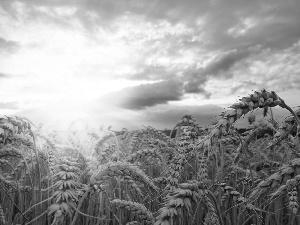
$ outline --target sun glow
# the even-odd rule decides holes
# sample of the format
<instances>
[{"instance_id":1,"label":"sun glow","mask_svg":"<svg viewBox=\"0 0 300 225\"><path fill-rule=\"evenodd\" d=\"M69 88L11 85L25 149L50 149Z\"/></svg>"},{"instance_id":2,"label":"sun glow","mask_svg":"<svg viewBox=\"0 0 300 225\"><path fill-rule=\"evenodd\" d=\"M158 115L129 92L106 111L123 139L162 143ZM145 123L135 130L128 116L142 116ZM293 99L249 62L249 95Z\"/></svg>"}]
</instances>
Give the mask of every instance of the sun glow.
<instances>
[{"instance_id":1,"label":"sun glow","mask_svg":"<svg viewBox=\"0 0 300 225\"><path fill-rule=\"evenodd\" d=\"M133 65L137 60L139 53L134 47L128 46L120 39L115 34L108 31L99 30L92 38L87 34L82 26L78 23L73 23L73 29L64 29L64 27L51 24L32 23L25 25L12 19L9 26L0 22L6 32L0 35L8 39L14 40L22 45L18 52L12 55L0 55L1 62L0 71L6 74L11 75L10 79L4 80L0 83L0 87L3 93L2 97L8 102L18 102L19 111L11 110L5 112L18 113L22 113L34 108L39 108L42 113L47 113L50 119L61 121L61 120L68 121L64 126L68 126L72 121L81 118L88 117L89 109L89 104L91 104L100 97L110 92L114 92L126 87L155 82L156 81L130 80L122 79L122 74L127 74L132 72Z\"/></svg>"}]
</instances>

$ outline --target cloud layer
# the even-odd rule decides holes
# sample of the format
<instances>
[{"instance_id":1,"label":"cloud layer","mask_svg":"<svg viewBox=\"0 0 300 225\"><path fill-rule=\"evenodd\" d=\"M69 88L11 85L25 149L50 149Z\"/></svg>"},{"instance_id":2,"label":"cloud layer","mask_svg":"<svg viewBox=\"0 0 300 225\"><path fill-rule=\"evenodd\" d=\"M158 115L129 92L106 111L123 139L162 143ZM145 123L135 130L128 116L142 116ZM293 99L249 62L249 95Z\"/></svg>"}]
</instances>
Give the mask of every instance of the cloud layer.
<instances>
[{"instance_id":1,"label":"cloud layer","mask_svg":"<svg viewBox=\"0 0 300 225\"><path fill-rule=\"evenodd\" d=\"M86 117L91 114L103 113L103 118L109 110L117 110L114 114L115 120L122 121L125 115L134 115L140 123L150 121L145 115L154 115L163 122L169 120L164 116L174 111L174 117L182 112L175 107L187 107L193 115L199 109L202 113L212 105L217 109L230 103L238 95L250 93L252 89L263 89L273 90L284 96L292 96L291 93L300 94L300 65L300 0L258 0L249 1L231 0L227 1L213 0L198 1L194 0L167 0L161 1L131 0L127 1L93 0L58 1L48 0L2 0L0 4L0 94L5 100L0 107L6 107L18 113L40 111L36 118L42 118L41 114L47 114L47 105L54 119L58 109L66 115L71 114L74 119L78 116ZM296 99L292 98L290 103L296 106ZM97 111L93 104L99 105ZM203 116L198 118L204 120Z\"/></svg>"},{"instance_id":2,"label":"cloud layer","mask_svg":"<svg viewBox=\"0 0 300 225\"><path fill-rule=\"evenodd\" d=\"M1 51L0 55L2 53L12 53L18 50L19 46L19 44L18 43L14 41L10 41L0 37L0 53Z\"/></svg>"}]
</instances>

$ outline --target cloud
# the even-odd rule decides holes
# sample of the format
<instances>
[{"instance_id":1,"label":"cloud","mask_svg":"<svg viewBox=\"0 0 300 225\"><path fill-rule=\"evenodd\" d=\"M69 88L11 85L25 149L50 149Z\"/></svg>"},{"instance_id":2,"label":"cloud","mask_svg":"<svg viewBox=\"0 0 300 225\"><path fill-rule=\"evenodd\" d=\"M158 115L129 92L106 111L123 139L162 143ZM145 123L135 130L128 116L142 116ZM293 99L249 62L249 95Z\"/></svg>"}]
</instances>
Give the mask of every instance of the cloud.
<instances>
[{"instance_id":1,"label":"cloud","mask_svg":"<svg viewBox=\"0 0 300 225\"><path fill-rule=\"evenodd\" d=\"M3 78L8 78L9 76L8 75L4 73L0 73L0 79Z\"/></svg>"},{"instance_id":2,"label":"cloud","mask_svg":"<svg viewBox=\"0 0 300 225\"><path fill-rule=\"evenodd\" d=\"M163 78L164 79L172 79L177 71L170 71L170 68L165 67L167 66L157 65L150 65L142 64L136 66L136 72L134 72L130 74L128 74L128 79L137 80L159 80Z\"/></svg>"},{"instance_id":3,"label":"cloud","mask_svg":"<svg viewBox=\"0 0 300 225\"><path fill-rule=\"evenodd\" d=\"M28 14L26 18L36 20L38 16L43 19L47 17L57 23L62 23L66 18L81 21L86 28L94 30L94 28L104 27L112 31L118 30L121 24L129 18L136 18L140 21L157 25L162 21L167 22L174 26L180 23L193 29L192 39L200 36L204 38L200 43L206 48L211 50L218 49L228 50L243 46L255 45L259 44L268 48L284 48L296 42L300 36L300 28L299 30L300 18L299 12L300 6L300 2L296 0L286 1L282 2L278 1L260 0L255 0L247 2L238 0L224 1L202 1L188 0L184 1L176 0L153 1L139 0L121 1L123 0L112 1L106 0L102 1L94 0L83 1L79 0L71 1L57 1L47 0L43 1L35 0L27 1L23 0L15 1L11 1L3 0L0 4L5 11L18 18L18 14L24 13ZM186 39L180 43L187 47L195 41L188 41Z\"/></svg>"},{"instance_id":4,"label":"cloud","mask_svg":"<svg viewBox=\"0 0 300 225\"><path fill-rule=\"evenodd\" d=\"M0 52L12 53L16 52L19 48L20 47L18 43L14 41L7 40L1 37L0 38Z\"/></svg>"},{"instance_id":5,"label":"cloud","mask_svg":"<svg viewBox=\"0 0 300 225\"><path fill-rule=\"evenodd\" d=\"M223 54L222 54L218 56L207 66L203 72L205 74L212 75L216 76L220 74L220 72L225 72L227 71L239 61L249 56L250 55L250 51L248 50L234 50L227 53ZM226 73L223 73L219 76L223 76L221 75Z\"/></svg>"},{"instance_id":6,"label":"cloud","mask_svg":"<svg viewBox=\"0 0 300 225\"><path fill-rule=\"evenodd\" d=\"M226 50L238 47L260 45L264 48L277 49L282 49L290 46L299 40L300 35L299 31L300 19L299 11L300 7L300 2L295 0L286 2L262 0L256 0L249 2L241 2L237 0L234 0L229 2L219 1L207 14L206 21L204 29L207 29L205 35L209 42L207 46L211 49L222 49Z\"/></svg>"},{"instance_id":7,"label":"cloud","mask_svg":"<svg viewBox=\"0 0 300 225\"><path fill-rule=\"evenodd\" d=\"M186 76L188 80L185 86L184 87L186 93L202 93L207 95L208 96L209 96L208 92L207 94L204 88L206 81L207 83L208 78L206 75L201 72L197 72L196 70Z\"/></svg>"},{"instance_id":8,"label":"cloud","mask_svg":"<svg viewBox=\"0 0 300 225\"><path fill-rule=\"evenodd\" d=\"M215 57L205 68L191 71L186 77L187 81L185 88L186 93L199 93L204 94L205 97L208 98L210 97L210 93L205 90L205 85L207 81L211 78L223 78L227 79L232 77L232 73L227 73L235 64L244 59L248 57L252 52L248 49L236 49L234 50L216 55Z\"/></svg>"},{"instance_id":9,"label":"cloud","mask_svg":"<svg viewBox=\"0 0 300 225\"><path fill-rule=\"evenodd\" d=\"M268 50L264 50L259 53L251 55L245 60L238 65L237 64L232 72L232 77L229 79L227 81L233 84L231 88L231 94L239 92L253 89L260 90L263 88L274 91L279 92L296 90L300 88L300 72L299 74L300 66L298 60L300 56L299 52L300 50L300 42L288 48L283 51L277 52L272 52L272 53Z\"/></svg>"},{"instance_id":10,"label":"cloud","mask_svg":"<svg viewBox=\"0 0 300 225\"><path fill-rule=\"evenodd\" d=\"M82 0L64 1L57 1L47 0L43 1L35 0L28 1L24 0L14 1L9 1L5 0L1 2L2 7L7 11L15 11L16 5L21 3L30 8L47 7L54 8L67 8L73 7L77 8L76 16L80 16L83 19L89 19L88 17L92 15L97 15L102 24L108 21L116 19L126 15L139 15L151 19L159 20L160 19L166 19L173 21L174 23L186 18L186 14L190 13L190 20L193 19L191 15L196 15L196 13L204 12L211 3L205 1L201 2L193 0L186 0L184 4L178 0L167 0L163 1L155 0L150 2L146 0L133 0L125 1L119 0L115 1L105 0L101 1L95 0L80 1Z\"/></svg>"},{"instance_id":11,"label":"cloud","mask_svg":"<svg viewBox=\"0 0 300 225\"><path fill-rule=\"evenodd\" d=\"M251 81L244 81L244 82L234 86L230 89L230 94L234 94L238 91L242 89L250 90L248 89L252 88L255 88L256 90L260 90L264 88L259 86L261 85L259 85L255 82Z\"/></svg>"},{"instance_id":12,"label":"cloud","mask_svg":"<svg viewBox=\"0 0 300 225\"><path fill-rule=\"evenodd\" d=\"M18 109L18 105L17 102L0 102L0 109Z\"/></svg>"},{"instance_id":13,"label":"cloud","mask_svg":"<svg viewBox=\"0 0 300 225\"><path fill-rule=\"evenodd\" d=\"M103 103L104 102L109 105L117 106L121 108L135 110L139 110L144 109L147 107L154 106L160 104L165 104L171 101L177 101L182 99L183 93L183 87L182 89L183 84L179 81L175 80L167 80L169 81L164 81L151 84L145 84L127 88L123 89L120 91L108 94L102 97L98 100Z\"/></svg>"}]
</instances>

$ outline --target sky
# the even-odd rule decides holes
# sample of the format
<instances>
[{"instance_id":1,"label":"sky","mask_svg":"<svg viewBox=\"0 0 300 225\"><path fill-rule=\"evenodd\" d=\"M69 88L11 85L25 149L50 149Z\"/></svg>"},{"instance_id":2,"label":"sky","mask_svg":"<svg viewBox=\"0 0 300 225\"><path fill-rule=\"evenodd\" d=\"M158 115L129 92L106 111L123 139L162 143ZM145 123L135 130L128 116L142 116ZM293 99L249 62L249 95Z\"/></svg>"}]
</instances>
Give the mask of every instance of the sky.
<instances>
[{"instance_id":1,"label":"sky","mask_svg":"<svg viewBox=\"0 0 300 225\"><path fill-rule=\"evenodd\" d=\"M300 0L294 0L151 0L0 0L0 115L13 115L24 116L36 124L42 123L46 126L61 129L68 129L77 123L79 127L95 127L111 125L115 129L139 129L143 126L152 126L159 129L172 128L186 114L193 115L199 124L204 126L212 123L217 116L241 96L246 96L254 91L264 89L274 91L292 107L300 105L298 98L300 92Z\"/></svg>"}]
</instances>

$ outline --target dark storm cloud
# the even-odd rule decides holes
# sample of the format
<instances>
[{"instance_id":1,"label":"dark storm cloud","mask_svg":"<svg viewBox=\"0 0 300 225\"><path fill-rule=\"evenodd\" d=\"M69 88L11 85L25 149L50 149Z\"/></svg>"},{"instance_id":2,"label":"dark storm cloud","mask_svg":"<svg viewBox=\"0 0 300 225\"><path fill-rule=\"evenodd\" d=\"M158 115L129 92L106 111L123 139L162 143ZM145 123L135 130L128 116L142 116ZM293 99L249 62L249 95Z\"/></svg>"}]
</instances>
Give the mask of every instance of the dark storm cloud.
<instances>
[{"instance_id":1,"label":"dark storm cloud","mask_svg":"<svg viewBox=\"0 0 300 225\"><path fill-rule=\"evenodd\" d=\"M180 100L183 94L182 87L182 83L175 80L170 80L168 81L164 81L151 84L145 84L123 89L117 92L106 95L101 98L99 102L104 102L107 104L117 106L126 109L136 110L140 110L150 106L154 106L160 104L165 104L171 101L175 101Z\"/></svg>"},{"instance_id":2,"label":"dark storm cloud","mask_svg":"<svg viewBox=\"0 0 300 225\"><path fill-rule=\"evenodd\" d=\"M17 42L4 39L5 38L0 37L0 54L4 52L8 53L12 53L18 50L19 46L19 44Z\"/></svg>"},{"instance_id":3,"label":"dark storm cloud","mask_svg":"<svg viewBox=\"0 0 300 225\"><path fill-rule=\"evenodd\" d=\"M221 72L224 72L229 70L234 64L250 55L250 53L249 51L239 50L235 50L230 52L219 56L208 65L203 72L204 74L213 75L217 75Z\"/></svg>"},{"instance_id":4,"label":"dark storm cloud","mask_svg":"<svg viewBox=\"0 0 300 225\"><path fill-rule=\"evenodd\" d=\"M196 70L192 72L187 74L187 78L186 76L187 81L186 85L184 87L186 93L201 93L206 94L204 87L208 79L208 77L201 71L196 71Z\"/></svg>"},{"instance_id":5,"label":"dark storm cloud","mask_svg":"<svg viewBox=\"0 0 300 225\"><path fill-rule=\"evenodd\" d=\"M205 85L207 81L208 81L210 77L217 77L228 78L232 77L232 73L225 73L229 70L237 63L250 55L251 51L247 49L240 49L236 50L233 50L229 52L219 55L213 60L203 69L199 70L195 70L187 74L186 78L188 83L185 86L185 93L199 93L203 94L206 98L210 98L210 93L205 91Z\"/></svg>"},{"instance_id":6,"label":"dark storm cloud","mask_svg":"<svg viewBox=\"0 0 300 225\"><path fill-rule=\"evenodd\" d=\"M18 105L17 102L0 102L0 109L18 109Z\"/></svg>"}]
</instances>

